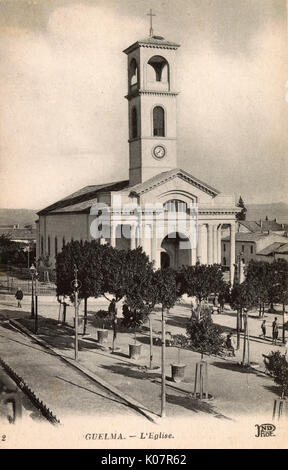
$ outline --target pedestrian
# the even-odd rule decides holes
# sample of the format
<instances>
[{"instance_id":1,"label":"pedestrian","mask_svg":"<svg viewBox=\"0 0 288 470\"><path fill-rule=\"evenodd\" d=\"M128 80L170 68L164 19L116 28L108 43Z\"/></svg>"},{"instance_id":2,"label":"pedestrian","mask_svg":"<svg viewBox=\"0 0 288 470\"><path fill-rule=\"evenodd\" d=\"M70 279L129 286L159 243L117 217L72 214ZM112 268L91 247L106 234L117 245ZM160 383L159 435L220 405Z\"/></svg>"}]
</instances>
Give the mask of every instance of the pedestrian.
<instances>
[{"instance_id":1,"label":"pedestrian","mask_svg":"<svg viewBox=\"0 0 288 470\"><path fill-rule=\"evenodd\" d=\"M21 308L22 308L21 302L24 296L23 293L22 289L18 287L16 292L15 297L18 302L18 307Z\"/></svg>"},{"instance_id":2,"label":"pedestrian","mask_svg":"<svg viewBox=\"0 0 288 470\"><path fill-rule=\"evenodd\" d=\"M261 325L262 335L265 340L266 338L266 320L263 320L262 324Z\"/></svg>"},{"instance_id":3,"label":"pedestrian","mask_svg":"<svg viewBox=\"0 0 288 470\"><path fill-rule=\"evenodd\" d=\"M278 326L277 317L275 317L273 322L272 325L272 344L274 344L276 345L278 337Z\"/></svg>"},{"instance_id":4,"label":"pedestrian","mask_svg":"<svg viewBox=\"0 0 288 470\"><path fill-rule=\"evenodd\" d=\"M232 338L232 333L230 333L227 335L226 342L226 346L229 352L230 351L231 351L233 356L235 356L235 344L233 336Z\"/></svg>"}]
</instances>

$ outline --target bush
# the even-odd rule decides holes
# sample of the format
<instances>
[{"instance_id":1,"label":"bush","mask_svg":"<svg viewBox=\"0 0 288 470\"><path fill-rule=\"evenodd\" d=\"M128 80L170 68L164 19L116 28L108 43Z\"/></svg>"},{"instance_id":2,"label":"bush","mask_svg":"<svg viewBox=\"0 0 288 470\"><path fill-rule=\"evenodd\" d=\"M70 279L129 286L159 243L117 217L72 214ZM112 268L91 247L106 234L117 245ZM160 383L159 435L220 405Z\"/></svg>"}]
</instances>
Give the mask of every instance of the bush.
<instances>
[{"instance_id":1,"label":"bush","mask_svg":"<svg viewBox=\"0 0 288 470\"><path fill-rule=\"evenodd\" d=\"M222 351L223 347L224 339L222 336L222 328L214 324L210 313L206 310L202 311L200 317L192 316L187 326L187 333L189 340L191 349L201 353L201 355L206 354L218 354Z\"/></svg>"},{"instance_id":2,"label":"bush","mask_svg":"<svg viewBox=\"0 0 288 470\"><path fill-rule=\"evenodd\" d=\"M269 356L265 356L264 361L266 368L269 372L274 378L275 383L281 386L281 392L282 396L288 395L288 363L285 357L285 355L281 355L280 351L274 351L269 354Z\"/></svg>"},{"instance_id":3,"label":"bush","mask_svg":"<svg viewBox=\"0 0 288 470\"><path fill-rule=\"evenodd\" d=\"M190 344L189 339L187 336L180 334L176 334L172 336L172 343L171 345L175 347L187 349L188 348Z\"/></svg>"}]
</instances>

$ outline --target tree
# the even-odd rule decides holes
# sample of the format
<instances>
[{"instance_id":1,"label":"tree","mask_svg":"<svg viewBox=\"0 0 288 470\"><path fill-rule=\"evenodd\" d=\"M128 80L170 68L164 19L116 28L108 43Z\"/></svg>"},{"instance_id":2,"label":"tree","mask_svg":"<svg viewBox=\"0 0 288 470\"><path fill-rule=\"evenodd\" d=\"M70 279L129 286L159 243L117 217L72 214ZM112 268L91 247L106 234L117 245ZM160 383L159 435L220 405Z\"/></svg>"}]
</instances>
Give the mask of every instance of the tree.
<instances>
[{"instance_id":1,"label":"tree","mask_svg":"<svg viewBox=\"0 0 288 470\"><path fill-rule=\"evenodd\" d=\"M73 287L72 283L74 279L74 267L76 266L78 270L78 279L80 282L79 295L79 299L84 299L84 321L83 334L86 334L87 320L87 301L89 297L97 297L103 294L103 278L101 270L102 261L105 255L106 245L100 245L96 239L90 242L86 241L84 244L78 241L72 241L64 246L61 252L57 255L56 264L56 294L69 296L73 299Z\"/></svg>"},{"instance_id":2,"label":"tree","mask_svg":"<svg viewBox=\"0 0 288 470\"><path fill-rule=\"evenodd\" d=\"M223 278L223 273L219 264L209 265L199 264L192 266L185 266L181 269L179 277L180 291L181 294L185 293L189 296L196 296L200 304L202 300L207 299L210 294L213 293L223 294L227 297L227 285Z\"/></svg>"},{"instance_id":3,"label":"tree","mask_svg":"<svg viewBox=\"0 0 288 470\"><path fill-rule=\"evenodd\" d=\"M161 362L162 376L161 399L161 417L164 417L166 413L166 387L165 364L165 344L166 340L165 321L166 321L165 314L165 310L169 315L169 309L173 307L175 304L179 294L177 291L176 274L174 270L170 268L165 269L159 269L155 272L154 277L154 281L155 287L157 294L157 303L161 304L162 308L162 339Z\"/></svg>"},{"instance_id":4,"label":"tree","mask_svg":"<svg viewBox=\"0 0 288 470\"><path fill-rule=\"evenodd\" d=\"M240 329L242 329L242 314L243 310L246 312L244 324L244 337L243 358L242 363L244 366L246 359L246 349L247 351L247 366L250 362L250 346L249 341L248 318L248 310L257 304L258 298L257 284L253 282L246 279L243 283L239 284L235 284L232 289L231 294L230 300L232 308L237 310L237 349L239 349L240 343Z\"/></svg>"},{"instance_id":5,"label":"tree","mask_svg":"<svg viewBox=\"0 0 288 470\"><path fill-rule=\"evenodd\" d=\"M202 312L201 317L192 316L187 326L187 334L189 338L189 342L191 349L200 353L202 359L204 354L219 354L223 348L223 344L224 340L222 334L222 328L219 326L214 324L209 311L206 310Z\"/></svg>"},{"instance_id":6,"label":"tree","mask_svg":"<svg viewBox=\"0 0 288 470\"><path fill-rule=\"evenodd\" d=\"M271 374L274 378L276 384L280 385L281 389L281 397L288 396L288 363L285 354L281 355L280 351L273 351L267 356L265 356L264 362L267 369Z\"/></svg>"},{"instance_id":7,"label":"tree","mask_svg":"<svg viewBox=\"0 0 288 470\"><path fill-rule=\"evenodd\" d=\"M256 303L259 307L259 317L263 317L265 304L268 302L271 295L271 293L269 297L269 285L271 281L271 264L266 262L251 260L248 265L246 276L246 281L254 286L254 288L257 292L257 299Z\"/></svg>"},{"instance_id":8,"label":"tree","mask_svg":"<svg viewBox=\"0 0 288 470\"><path fill-rule=\"evenodd\" d=\"M243 200L241 196L240 195L239 200L237 204L237 207L241 208L242 210L236 214L236 218L238 221L242 221L246 220L246 218L247 208L246 208Z\"/></svg>"},{"instance_id":9,"label":"tree","mask_svg":"<svg viewBox=\"0 0 288 470\"><path fill-rule=\"evenodd\" d=\"M157 276L153 270L151 264L147 264L147 270L143 270L140 282L134 283L134 286L127 293L125 299L125 305L127 308L123 308L124 324L132 327L141 326L148 318L149 322L150 342L150 370L153 366L153 330L151 314L158 300L158 293L156 281L154 281Z\"/></svg>"}]
</instances>

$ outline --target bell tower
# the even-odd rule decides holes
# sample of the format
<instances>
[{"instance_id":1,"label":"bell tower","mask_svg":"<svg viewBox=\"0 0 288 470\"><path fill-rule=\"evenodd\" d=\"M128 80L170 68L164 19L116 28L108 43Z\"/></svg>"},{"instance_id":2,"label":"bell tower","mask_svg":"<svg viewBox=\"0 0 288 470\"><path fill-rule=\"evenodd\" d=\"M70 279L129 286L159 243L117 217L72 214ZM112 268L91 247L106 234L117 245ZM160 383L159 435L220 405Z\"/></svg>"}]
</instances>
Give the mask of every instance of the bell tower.
<instances>
[{"instance_id":1,"label":"bell tower","mask_svg":"<svg viewBox=\"0 0 288 470\"><path fill-rule=\"evenodd\" d=\"M180 45L166 40L162 37L153 35L152 24L150 30L150 37L136 42L123 51L128 57L128 93L126 97L128 101L129 143L129 176L130 186L140 183L160 173L177 167L176 113L176 101L177 95L175 66L176 52Z\"/></svg>"}]
</instances>

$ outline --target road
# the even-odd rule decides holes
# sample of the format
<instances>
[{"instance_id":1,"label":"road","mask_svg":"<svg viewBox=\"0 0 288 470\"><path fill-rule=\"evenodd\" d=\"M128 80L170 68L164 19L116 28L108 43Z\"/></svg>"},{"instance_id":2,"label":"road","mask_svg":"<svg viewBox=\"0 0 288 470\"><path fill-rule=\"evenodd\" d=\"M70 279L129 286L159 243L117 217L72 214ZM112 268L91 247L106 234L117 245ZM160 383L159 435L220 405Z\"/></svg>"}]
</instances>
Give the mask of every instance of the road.
<instances>
[{"instance_id":1,"label":"road","mask_svg":"<svg viewBox=\"0 0 288 470\"><path fill-rule=\"evenodd\" d=\"M128 416L137 415L136 411L128 406L118 398L99 386L76 370L67 365L51 352L41 347L32 340L16 331L7 322L0 322L0 357L26 382L36 395L64 425L66 419L81 417L82 418L104 417L122 415ZM30 409L31 418L36 410Z\"/></svg>"}]
</instances>

